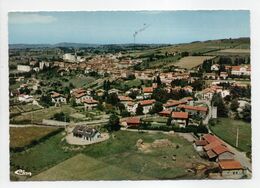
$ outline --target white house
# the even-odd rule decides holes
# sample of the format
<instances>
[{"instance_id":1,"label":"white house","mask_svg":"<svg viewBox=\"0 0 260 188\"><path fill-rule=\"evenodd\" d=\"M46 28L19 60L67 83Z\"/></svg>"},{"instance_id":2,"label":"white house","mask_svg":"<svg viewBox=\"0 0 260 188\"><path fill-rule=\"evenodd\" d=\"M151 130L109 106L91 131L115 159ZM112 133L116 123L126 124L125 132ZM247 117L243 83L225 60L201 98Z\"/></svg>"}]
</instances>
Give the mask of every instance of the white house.
<instances>
[{"instance_id":1,"label":"white house","mask_svg":"<svg viewBox=\"0 0 260 188\"><path fill-rule=\"evenodd\" d=\"M250 66L232 66L231 69L231 74L234 75L240 76L243 75L250 75L251 71Z\"/></svg>"},{"instance_id":2,"label":"white house","mask_svg":"<svg viewBox=\"0 0 260 188\"><path fill-rule=\"evenodd\" d=\"M62 103L66 103L67 102L65 97L59 93L53 91L52 93L51 91L51 94L52 102L56 104L55 105L61 104Z\"/></svg>"},{"instance_id":3,"label":"white house","mask_svg":"<svg viewBox=\"0 0 260 188\"><path fill-rule=\"evenodd\" d=\"M28 65L17 65L17 70L19 71L26 72L30 72L32 70L30 66Z\"/></svg>"},{"instance_id":4,"label":"white house","mask_svg":"<svg viewBox=\"0 0 260 188\"><path fill-rule=\"evenodd\" d=\"M86 110L91 110L97 107L98 103L99 102L93 99L86 99L84 100L83 101L85 109Z\"/></svg>"},{"instance_id":5,"label":"white house","mask_svg":"<svg viewBox=\"0 0 260 188\"><path fill-rule=\"evenodd\" d=\"M33 101L33 97L29 95L21 94L18 96L18 101L23 102L24 102L28 103Z\"/></svg>"},{"instance_id":6,"label":"white house","mask_svg":"<svg viewBox=\"0 0 260 188\"><path fill-rule=\"evenodd\" d=\"M151 110L153 106L156 101L154 100L142 100L144 101L140 101L139 103L143 108L143 113L146 114Z\"/></svg>"},{"instance_id":7,"label":"white house","mask_svg":"<svg viewBox=\"0 0 260 188\"><path fill-rule=\"evenodd\" d=\"M218 71L219 69L219 64L213 64L211 67L211 71Z\"/></svg>"},{"instance_id":8,"label":"white house","mask_svg":"<svg viewBox=\"0 0 260 188\"><path fill-rule=\"evenodd\" d=\"M227 178L239 178L243 177L245 173L244 170L244 169L240 162L235 160L224 160L226 161L222 161L218 162L219 167L220 171L220 175L221 173L222 177Z\"/></svg>"}]
</instances>

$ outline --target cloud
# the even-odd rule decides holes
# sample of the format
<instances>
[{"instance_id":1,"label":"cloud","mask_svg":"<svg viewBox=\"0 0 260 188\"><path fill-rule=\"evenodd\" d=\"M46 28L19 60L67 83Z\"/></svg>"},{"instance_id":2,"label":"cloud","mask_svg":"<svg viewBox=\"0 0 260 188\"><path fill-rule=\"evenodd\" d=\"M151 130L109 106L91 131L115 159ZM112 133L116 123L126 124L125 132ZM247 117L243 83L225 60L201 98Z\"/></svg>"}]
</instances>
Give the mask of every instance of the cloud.
<instances>
[{"instance_id":1,"label":"cloud","mask_svg":"<svg viewBox=\"0 0 260 188\"><path fill-rule=\"evenodd\" d=\"M9 23L14 24L28 24L37 23L46 24L54 22L57 20L54 16L47 15L43 15L38 13L20 13L17 12L13 13L9 13Z\"/></svg>"}]
</instances>

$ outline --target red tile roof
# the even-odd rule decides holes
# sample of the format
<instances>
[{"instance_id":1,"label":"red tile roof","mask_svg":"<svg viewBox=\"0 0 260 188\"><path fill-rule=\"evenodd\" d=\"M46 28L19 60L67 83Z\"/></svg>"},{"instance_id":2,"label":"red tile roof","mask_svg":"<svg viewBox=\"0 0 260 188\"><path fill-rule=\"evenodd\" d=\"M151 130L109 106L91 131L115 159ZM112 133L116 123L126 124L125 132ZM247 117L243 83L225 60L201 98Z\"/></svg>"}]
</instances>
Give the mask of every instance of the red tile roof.
<instances>
[{"instance_id":1,"label":"red tile roof","mask_svg":"<svg viewBox=\"0 0 260 188\"><path fill-rule=\"evenodd\" d=\"M160 112L159 111L159 115L163 115L170 116L171 114L171 110L164 110Z\"/></svg>"},{"instance_id":2,"label":"red tile roof","mask_svg":"<svg viewBox=\"0 0 260 188\"><path fill-rule=\"evenodd\" d=\"M204 146L208 144L206 140L196 140L195 143L196 146Z\"/></svg>"},{"instance_id":3,"label":"red tile roof","mask_svg":"<svg viewBox=\"0 0 260 188\"><path fill-rule=\"evenodd\" d=\"M231 153L228 148L222 145L219 145L215 147L212 149L217 155L219 155L226 152L230 152Z\"/></svg>"},{"instance_id":4,"label":"red tile roof","mask_svg":"<svg viewBox=\"0 0 260 188\"><path fill-rule=\"evenodd\" d=\"M153 87L145 87L144 89L143 87L143 92L146 93L153 93Z\"/></svg>"},{"instance_id":5,"label":"red tile roof","mask_svg":"<svg viewBox=\"0 0 260 188\"><path fill-rule=\"evenodd\" d=\"M178 101L174 100L170 101L170 99L166 104L162 105L166 107L171 107L181 105L179 104L184 104L187 102L185 101Z\"/></svg>"},{"instance_id":6,"label":"red tile roof","mask_svg":"<svg viewBox=\"0 0 260 188\"><path fill-rule=\"evenodd\" d=\"M207 150L211 150L216 147L222 144L220 141L216 140L216 141L210 143L205 146L204 145L204 150L209 151Z\"/></svg>"},{"instance_id":7,"label":"red tile roof","mask_svg":"<svg viewBox=\"0 0 260 188\"><path fill-rule=\"evenodd\" d=\"M139 104L142 106L151 105L156 102L154 101L156 100L142 100L144 101L140 101Z\"/></svg>"},{"instance_id":8,"label":"red tile roof","mask_svg":"<svg viewBox=\"0 0 260 188\"><path fill-rule=\"evenodd\" d=\"M98 101L97 101L93 99L84 99L82 102L89 104L98 104Z\"/></svg>"},{"instance_id":9,"label":"red tile roof","mask_svg":"<svg viewBox=\"0 0 260 188\"><path fill-rule=\"evenodd\" d=\"M133 101L133 99L127 96L118 96L119 100L122 101Z\"/></svg>"},{"instance_id":10,"label":"red tile roof","mask_svg":"<svg viewBox=\"0 0 260 188\"><path fill-rule=\"evenodd\" d=\"M211 150L207 151L206 153L209 159L210 157L210 159L216 157L217 155Z\"/></svg>"},{"instance_id":11,"label":"red tile roof","mask_svg":"<svg viewBox=\"0 0 260 188\"><path fill-rule=\"evenodd\" d=\"M60 94L56 92L52 92L51 97L54 98L62 96L60 95L62 94Z\"/></svg>"},{"instance_id":12,"label":"red tile roof","mask_svg":"<svg viewBox=\"0 0 260 188\"><path fill-rule=\"evenodd\" d=\"M204 134L202 138L205 140L209 143L215 142L216 141L220 141L218 138L211 134Z\"/></svg>"},{"instance_id":13,"label":"red tile roof","mask_svg":"<svg viewBox=\"0 0 260 188\"><path fill-rule=\"evenodd\" d=\"M179 105L178 108L183 108L189 110L200 111L207 112L208 108L207 107L197 106L182 105Z\"/></svg>"},{"instance_id":14,"label":"red tile roof","mask_svg":"<svg viewBox=\"0 0 260 188\"><path fill-rule=\"evenodd\" d=\"M222 170L236 170L243 169L243 168L240 162L239 161L231 160L225 160L227 161L222 161L218 162L219 166Z\"/></svg>"},{"instance_id":15,"label":"red tile roof","mask_svg":"<svg viewBox=\"0 0 260 188\"><path fill-rule=\"evenodd\" d=\"M87 94L83 92L81 93L74 93L73 95L77 98L81 98L81 97L86 95Z\"/></svg>"},{"instance_id":16,"label":"red tile roof","mask_svg":"<svg viewBox=\"0 0 260 188\"><path fill-rule=\"evenodd\" d=\"M126 119L127 126L128 125L139 125L140 123L140 118L138 117L130 117Z\"/></svg>"},{"instance_id":17,"label":"red tile roof","mask_svg":"<svg viewBox=\"0 0 260 188\"><path fill-rule=\"evenodd\" d=\"M172 117L175 119L187 119L188 117L188 112L172 112Z\"/></svg>"}]
</instances>

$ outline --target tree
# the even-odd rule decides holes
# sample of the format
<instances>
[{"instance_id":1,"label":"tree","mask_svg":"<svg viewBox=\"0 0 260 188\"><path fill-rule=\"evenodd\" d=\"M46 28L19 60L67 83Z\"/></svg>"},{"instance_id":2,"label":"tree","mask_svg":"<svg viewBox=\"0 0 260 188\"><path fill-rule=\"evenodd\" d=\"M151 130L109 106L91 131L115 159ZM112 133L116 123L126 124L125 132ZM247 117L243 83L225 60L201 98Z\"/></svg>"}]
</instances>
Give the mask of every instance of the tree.
<instances>
[{"instance_id":1,"label":"tree","mask_svg":"<svg viewBox=\"0 0 260 188\"><path fill-rule=\"evenodd\" d=\"M129 112L126 110L122 110L121 112L121 116L124 117L129 117L130 116L130 112Z\"/></svg>"},{"instance_id":2,"label":"tree","mask_svg":"<svg viewBox=\"0 0 260 188\"><path fill-rule=\"evenodd\" d=\"M119 117L114 114L112 114L109 119L109 121L107 125L106 126L106 127L109 132L116 131L120 130L119 119Z\"/></svg>"},{"instance_id":3,"label":"tree","mask_svg":"<svg viewBox=\"0 0 260 188\"><path fill-rule=\"evenodd\" d=\"M162 111L163 109L163 104L160 102L156 102L152 108L149 113L154 114Z\"/></svg>"},{"instance_id":4,"label":"tree","mask_svg":"<svg viewBox=\"0 0 260 188\"><path fill-rule=\"evenodd\" d=\"M238 100L237 99L233 99L231 102L230 107L231 110L235 112L235 110L236 112L239 106Z\"/></svg>"},{"instance_id":5,"label":"tree","mask_svg":"<svg viewBox=\"0 0 260 188\"><path fill-rule=\"evenodd\" d=\"M247 104L244 106L244 107L243 111L241 113L243 117L243 120L247 122L251 122L251 105Z\"/></svg>"},{"instance_id":6,"label":"tree","mask_svg":"<svg viewBox=\"0 0 260 188\"><path fill-rule=\"evenodd\" d=\"M139 103L136 109L136 115L143 115L144 113L143 112L143 108Z\"/></svg>"},{"instance_id":7,"label":"tree","mask_svg":"<svg viewBox=\"0 0 260 188\"><path fill-rule=\"evenodd\" d=\"M52 105L52 99L50 95L42 95L40 99L40 104L45 107L48 107Z\"/></svg>"},{"instance_id":8,"label":"tree","mask_svg":"<svg viewBox=\"0 0 260 188\"><path fill-rule=\"evenodd\" d=\"M107 99L107 103L108 103L115 106L115 104L116 106L119 101L118 97L116 93L112 93L108 95Z\"/></svg>"},{"instance_id":9,"label":"tree","mask_svg":"<svg viewBox=\"0 0 260 188\"><path fill-rule=\"evenodd\" d=\"M153 92L153 93L151 97L157 101L164 103L169 99L169 97L168 93L165 89L161 88L156 88Z\"/></svg>"},{"instance_id":10,"label":"tree","mask_svg":"<svg viewBox=\"0 0 260 188\"><path fill-rule=\"evenodd\" d=\"M157 85L160 86L161 85L161 81L160 76L157 76L156 81Z\"/></svg>"},{"instance_id":11,"label":"tree","mask_svg":"<svg viewBox=\"0 0 260 188\"><path fill-rule=\"evenodd\" d=\"M195 81L191 83L191 85L195 91L201 91L203 89L204 81L202 80L195 80Z\"/></svg>"},{"instance_id":12,"label":"tree","mask_svg":"<svg viewBox=\"0 0 260 188\"><path fill-rule=\"evenodd\" d=\"M173 118L172 117L171 115L167 120L167 123L165 123L169 126L171 126Z\"/></svg>"},{"instance_id":13,"label":"tree","mask_svg":"<svg viewBox=\"0 0 260 188\"><path fill-rule=\"evenodd\" d=\"M219 117L227 117L228 115L228 110L225 105L221 95L220 93L214 93L212 99L212 105L217 107L217 113Z\"/></svg>"},{"instance_id":14,"label":"tree","mask_svg":"<svg viewBox=\"0 0 260 188\"><path fill-rule=\"evenodd\" d=\"M54 114L52 119L59 121L67 122L71 122L70 121L69 115L68 117L65 113L61 112L60 113L56 113Z\"/></svg>"},{"instance_id":15,"label":"tree","mask_svg":"<svg viewBox=\"0 0 260 188\"><path fill-rule=\"evenodd\" d=\"M70 105L73 107L77 106L77 105L76 101L74 97L73 96L70 100Z\"/></svg>"}]
</instances>

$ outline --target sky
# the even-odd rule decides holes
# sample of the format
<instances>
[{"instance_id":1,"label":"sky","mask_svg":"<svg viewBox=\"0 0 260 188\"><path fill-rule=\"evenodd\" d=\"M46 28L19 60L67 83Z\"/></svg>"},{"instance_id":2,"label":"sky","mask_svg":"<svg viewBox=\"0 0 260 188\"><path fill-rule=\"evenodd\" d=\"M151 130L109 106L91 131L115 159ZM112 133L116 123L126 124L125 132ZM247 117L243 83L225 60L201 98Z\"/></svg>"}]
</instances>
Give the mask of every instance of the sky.
<instances>
[{"instance_id":1,"label":"sky","mask_svg":"<svg viewBox=\"0 0 260 188\"><path fill-rule=\"evenodd\" d=\"M16 44L20 43L29 44L53 44L61 42L90 43L88 44L113 44L134 43L134 38L133 34L138 31L135 38L135 43L162 43L171 44L218 39L229 38L250 37L250 16L249 11L240 10L238 11L121 11L65 12L13 12L9 13L9 44Z\"/></svg>"}]
</instances>

